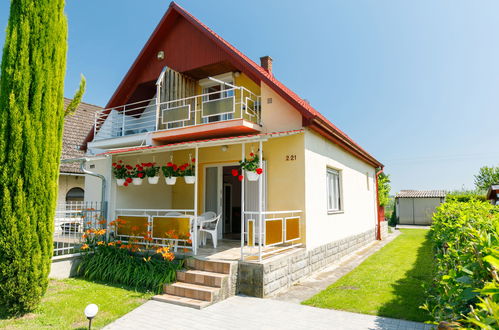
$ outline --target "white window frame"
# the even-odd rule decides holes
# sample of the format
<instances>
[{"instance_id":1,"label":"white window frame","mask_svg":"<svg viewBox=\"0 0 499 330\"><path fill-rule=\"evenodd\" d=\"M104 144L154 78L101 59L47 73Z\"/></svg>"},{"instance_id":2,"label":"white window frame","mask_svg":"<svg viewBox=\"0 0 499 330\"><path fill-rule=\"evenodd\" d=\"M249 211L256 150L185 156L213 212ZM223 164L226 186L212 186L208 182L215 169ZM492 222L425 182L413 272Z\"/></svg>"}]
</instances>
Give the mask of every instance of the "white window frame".
<instances>
[{"instance_id":1,"label":"white window frame","mask_svg":"<svg viewBox=\"0 0 499 330\"><path fill-rule=\"evenodd\" d=\"M327 204L327 208L328 214L337 213L343 212L343 207L342 184L342 171L334 168L327 167L326 174ZM337 196L330 196L335 194L334 187L331 186L331 181L330 176L337 176L337 183L336 192ZM337 199L337 208L329 202L333 200L331 198Z\"/></svg>"}]
</instances>

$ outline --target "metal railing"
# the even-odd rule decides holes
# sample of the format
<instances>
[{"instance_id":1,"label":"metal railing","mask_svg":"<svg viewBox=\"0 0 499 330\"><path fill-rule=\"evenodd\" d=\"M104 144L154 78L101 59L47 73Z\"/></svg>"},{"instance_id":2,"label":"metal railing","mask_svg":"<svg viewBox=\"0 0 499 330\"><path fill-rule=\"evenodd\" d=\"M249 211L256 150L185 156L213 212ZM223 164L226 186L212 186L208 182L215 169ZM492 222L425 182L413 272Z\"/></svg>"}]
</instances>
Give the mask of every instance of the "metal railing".
<instances>
[{"instance_id":1,"label":"metal railing","mask_svg":"<svg viewBox=\"0 0 499 330\"><path fill-rule=\"evenodd\" d=\"M56 213L54 221L54 232L53 239L54 249L53 256L58 256L75 253L82 243L82 236L85 231L90 228L95 228L101 225L99 223L102 219L101 202L68 202L70 203L57 204Z\"/></svg>"},{"instance_id":2,"label":"metal railing","mask_svg":"<svg viewBox=\"0 0 499 330\"><path fill-rule=\"evenodd\" d=\"M301 210L285 210L283 211L266 211L262 212L252 211L247 211L243 212L244 217L242 222L243 228L241 242L241 257L243 261L246 257L253 257L261 261L263 257L283 251L301 245Z\"/></svg>"},{"instance_id":3,"label":"metal railing","mask_svg":"<svg viewBox=\"0 0 499 330\"><path fill-rule=\"evenodd\" d=\"M244 119L261 125L260 97L244 87L237 86L231 88L169 101L161 101L155 98L106 109L95 113L94 141L157 131L163 131L235 119Z\"/></svg>"}]
</instances>

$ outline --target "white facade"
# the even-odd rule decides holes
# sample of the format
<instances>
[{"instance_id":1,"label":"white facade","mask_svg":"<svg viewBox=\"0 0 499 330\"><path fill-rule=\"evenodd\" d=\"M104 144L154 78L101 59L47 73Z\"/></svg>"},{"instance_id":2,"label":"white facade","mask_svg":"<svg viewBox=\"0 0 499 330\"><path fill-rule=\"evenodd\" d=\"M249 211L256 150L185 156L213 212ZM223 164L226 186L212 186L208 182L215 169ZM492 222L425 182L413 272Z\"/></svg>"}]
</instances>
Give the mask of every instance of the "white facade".
<instances>
[{"instance_id":1,"label":"white facade","mask_svg":"<svg viewBox=\"0 0 499 330\"><path fill-rule=\"evenodd\" d=\"M310 249L375 228L377 220L375 168L350 154L331 142L314 132L306 131L305 136L305 180L306 192L305 196L306 214L306 246ZM341 210L337 212L328 212L327 197L327 185L326 176L328 167L340 171Z\"/></svg>"}]
</instances>

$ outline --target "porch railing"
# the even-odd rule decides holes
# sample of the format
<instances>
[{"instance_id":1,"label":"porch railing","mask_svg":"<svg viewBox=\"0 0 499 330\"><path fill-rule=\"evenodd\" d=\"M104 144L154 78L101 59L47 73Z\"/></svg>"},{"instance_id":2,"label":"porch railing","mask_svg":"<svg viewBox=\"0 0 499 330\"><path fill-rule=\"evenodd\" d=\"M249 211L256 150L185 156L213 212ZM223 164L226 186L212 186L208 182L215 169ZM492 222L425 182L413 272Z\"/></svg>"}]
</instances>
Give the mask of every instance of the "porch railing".
<instances>
[{"instance_id":1,"label":"porch railing","mask_svg":"<svg viewBox=\"0 0 499 330\"><path fill-rule=\"evenodd\" d=\"M182 249L186 249L195 253L197 237L195 228L197 228L197 219L194 215L194 210L188 209L116 209L115 214L116 219L122 220L122 224L109 228L110 234L117 240L124 242L138 245L161 246L169 246L173 247L173 252L187 252Z\"/></svg>"},{"instance_id":2,"label":"porch railing","mask_svg":"<svg viewBox=\"0 0 499 330\"><path fill-rule=\"evenodd\" d=\"M207 93L169 101L162 101L155 98L140 101L103 110L95 114L94 141L156 131L163 131L234 119L245 119L261 125L260 110L260 97L240 85L220 91Z\"/></svg>"},{"instance_id":3,"label":"porch railing","mask_svg":"<svg viewBox=\"0 0 499 330\"><path fill-rule=\"evenodd\" d=\"M285 210L283 211L266 211L262 212L252 211L245 211L242 223L243 228L241 242L241 256L242 260L248 260L257 259L261 261L263 257L271 254L275 254L284 250L301 245L301 229L300 231L302 210Z\"/></svg>"},{"instance_id":4,"label":"porch railing","mask_svg":"<svg viewBox=\"0 0 499 330\"><path fill-rule=\"evenodd\" d=\"M98 226L98 222L102 220L102 208L100 202L70 202L57 205L54 223L54 233L53 238L54 250L53 255L58 256L75 253L77 249L82 243L82 236L85 231L90 228L95 228Z\"/></svg>"}]
</instances>

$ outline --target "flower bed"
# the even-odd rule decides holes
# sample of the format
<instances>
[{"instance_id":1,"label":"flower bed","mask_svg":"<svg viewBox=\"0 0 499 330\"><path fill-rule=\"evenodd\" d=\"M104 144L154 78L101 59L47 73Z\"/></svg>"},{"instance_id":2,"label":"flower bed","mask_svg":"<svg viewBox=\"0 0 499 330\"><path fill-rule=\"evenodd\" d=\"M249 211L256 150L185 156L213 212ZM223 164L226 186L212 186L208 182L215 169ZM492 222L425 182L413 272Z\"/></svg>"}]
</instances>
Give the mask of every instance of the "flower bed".
<instances>
[{"instance_id":1,"label":"flower bed","mask_svg":"<svg viewBox=\"0 0 499 330\"><path fill-rule=\"evenodd\" d=\"M499 279L497 273L499 266L499 208L486 202L473 200L468 202L453 201L442 204L434 215L430 236L435 245L435 268L433 285L427 290L428 298L427 303L422 307L429 311L436 321L458 322L468 327L491 329L499 327Z\"/></svg>"},{"instance_id":2,"label":"flower bed","mask_svg":"<svg viewBox=\"0 0 499 330\"><path fill-rule=\"evenodd\" d=\"M97 280L115 284L125 285L130 287L150 290L157 293L161 292L164 284L174 282L176 278L176 272L183 267L183 260L176 260L174 254L170 251L170 247L158 247L150 244L151 239L145 236L143 241L130 242L126 244L118 240L106 239L106 229L91 229L87 230L83 236L85 243L81 246L82 258L77 270L77 275L90 280Z\"/></svg>"}]
</instances>

